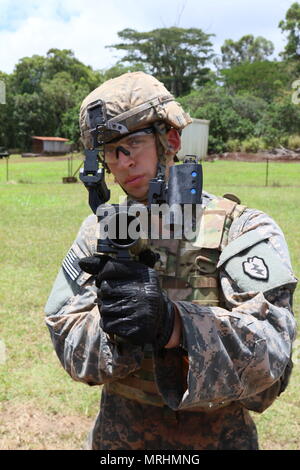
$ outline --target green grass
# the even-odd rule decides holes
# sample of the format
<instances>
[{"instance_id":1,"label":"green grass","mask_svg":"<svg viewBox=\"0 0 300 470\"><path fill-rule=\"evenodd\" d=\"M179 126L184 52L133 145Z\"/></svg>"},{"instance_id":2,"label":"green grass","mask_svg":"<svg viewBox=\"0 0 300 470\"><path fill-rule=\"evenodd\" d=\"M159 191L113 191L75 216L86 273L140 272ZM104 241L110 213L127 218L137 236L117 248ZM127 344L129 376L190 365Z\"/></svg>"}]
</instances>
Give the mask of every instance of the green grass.
<instances>
[{"instance_id":1,"label":"green grass","mask_svg":"<svg viewBox=\"0 0 300 470\"><path fill-rule=\"evenodd\" d=\"M0 160L0 184L6 182L29 184L34 183L57 183L62 182L63 177L69 176L70 163L68 163L68 159L72 156L65 156L51 157L51 160L45 159L23 158L19 155L11 155L8 160L8 162L4 159ZM82 162L82 155L78 154L74 154L72 164L72 170L71 175L74 174ZM8 166L8 176L7 173L7 164Z\"/></svg>"},{"instance_id":2,"label":"green grass","mask_svg":"<svg viewBox=\"0 0 300 470\"><path fill-rule=\"evenodd\" d=\"M23 162L19 156L13 156L10 165L10 175L15 184L6 183L5 162L0 161L0 214L1 220L0 243L1 248L0 291L0 340L4 341L7 349L7 361L0 366L0 406L10 403L19 404L29 403L50 415L75 415L92 417L97 413L99 400L99 388L76 383L66 374L55 355L43 317L43 309L61 261L73 240L82 221L90 212L87 202L87 192L82 184L61 184L62 177L67 175L67 160L59 160L51 162ZM270 171L278 181L286 182L287 187L264 187L264 164L225 162L208 163L204 164L205 190L220 195L230 191L236 193L247 206L259 208L274 217L284 231L290 250L292 262L296 275L300 276L300 240L299 236L300 218L299 204L300 196L299 177L300 166L296 164L272 164ZM300 346L298 342L297 359L291 383L288 389L273 406L261 415L253 414L259 428L261 447L267 449L299 449L299 382ZM299 288L295 297L295 313L299 322L300 314ZM112 185L112 201L116 202L121 192L118 187ZM36 184L17 183L26 180ZM12 423L6 423L7 428Z\"/></svg>"},{"instance_id":3,"label":"green grass","mask_svg":"<svg viewBox=\"0 0 300 470\"><path fill-rule=\"evenodd\" d=\"M262 187L266 186L266 173L267 167L265 162L252 162L219 161L209 162L208 161L203 163L204 171L204 180L205 186L214 185L215 180L218 184L230 186L231 189L235 187L248 186ZM295 186L300 187L300 163L287 163L269 162L268 175L268 187L286 187Z\"/></svg>"}]
</instances>

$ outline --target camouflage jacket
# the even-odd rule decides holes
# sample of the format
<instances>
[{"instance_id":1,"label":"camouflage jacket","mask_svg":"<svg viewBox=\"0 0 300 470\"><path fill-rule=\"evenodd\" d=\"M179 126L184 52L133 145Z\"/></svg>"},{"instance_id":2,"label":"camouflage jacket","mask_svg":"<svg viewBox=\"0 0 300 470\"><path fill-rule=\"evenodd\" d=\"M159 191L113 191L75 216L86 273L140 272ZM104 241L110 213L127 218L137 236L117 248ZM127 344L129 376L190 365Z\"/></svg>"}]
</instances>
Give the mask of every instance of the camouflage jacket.
<instances>
[{"instance_id":1,"label":"camouflage jacket","mask_svg":"<svg viewBox=\"0 0 300 470\"><path fill-rule=\"evenodd\" d=\"M218 277L222 298L222 304L202 305L197 300L197 286L177 289L167 289L167 293L176 305L181 318L183 330L183 347L188 356L188 371L185 384L182 380L182 348L164 349L153 356L156 383L164 402L174 410L197 408L209 408L234 401L239 401L251 410L263 411L280 391L284 374L289 366L296 326L292 311L292 294L296 284L296 279L293 274L285 239L279 227L268 215L253 209L245 209L241 215L235 219L228 230L226 244L219 247L221 252L218 264ZM96 289L93 276L81 271L78 265L78 260L95 252L98 232L96 216L91 215L84 221L56 279L45 309L47 315L46 320L56 352L63 366L73 379L92 385L113 383L140 369L145 354L143 348L125 342L119 343L113 341L99 326L99 311L96 302ZM177 240L167 241L150 241L151 248L160 254L159 266L155 266L161 275L176 276L186 280L197 271L196 259L202 247L200 238L196 244ZM204 192L204 206L211 207L219 199ZM262 261L254 273L250 265L254 258ZM217 212L209 217L211 226L217 225Z\"/></svg>"}]
</instances>

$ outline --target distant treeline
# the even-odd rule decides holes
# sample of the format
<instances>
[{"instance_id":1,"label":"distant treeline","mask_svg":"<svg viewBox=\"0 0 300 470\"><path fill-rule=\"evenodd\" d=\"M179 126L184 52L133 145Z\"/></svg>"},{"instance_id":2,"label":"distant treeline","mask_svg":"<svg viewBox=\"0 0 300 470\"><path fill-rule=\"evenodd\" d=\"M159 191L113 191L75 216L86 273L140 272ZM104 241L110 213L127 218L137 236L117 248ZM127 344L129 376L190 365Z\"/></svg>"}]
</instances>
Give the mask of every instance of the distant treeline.
<instances>
[{"instance_id":1,"label":"distant treeline","mask_svg":"<svg viewBox=\"0 0 300 470\"><path fill-rule=\"evenodd\" d=\"M142 70L152 74L162 81L193 117L210 120L209 153L238 150L253 151L280 145L292 148L300 148L300 107L296 80L300 78L300 3L294 2L278 26L286 36L286 46L277 59L270 59L274 52L274 44L265 38L247 34L237 41L226 39L219 55L215 53L212 41L214 36L196 28L183 29L178 27L162 28L147 32L140 32L128 28L118 33L121 42L107 47L124 51L124 57L108 70L95 70L79 61L70 50L50 49L46 56L35 55L20 59L11 75L0 71L0 80L6 84L6 104L0 104L0 146L19 149L23 151L30 150L32 135L67 137L78 148L80 144L78 120L79 107L83 98L92 90L108 79L129 71Z\"/></svg>"}]
</instances>

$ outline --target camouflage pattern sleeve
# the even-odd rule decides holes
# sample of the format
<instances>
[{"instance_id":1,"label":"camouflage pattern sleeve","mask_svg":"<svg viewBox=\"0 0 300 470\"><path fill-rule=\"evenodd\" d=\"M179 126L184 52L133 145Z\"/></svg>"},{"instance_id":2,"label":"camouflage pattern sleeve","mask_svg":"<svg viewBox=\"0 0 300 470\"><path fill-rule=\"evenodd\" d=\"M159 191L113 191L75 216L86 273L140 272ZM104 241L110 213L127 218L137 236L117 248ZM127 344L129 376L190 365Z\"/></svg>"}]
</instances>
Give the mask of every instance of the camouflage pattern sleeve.
<instances>
[{"instance_id":1,"label":"camouflage pattern sleeve","mask_svg":"<svg viewBox=\"0 0 300 470\"><path fill-rule=\"evenodd\" d=\"M286 242L280 229L270 217L258 211L248 209L232 224L229 234L229 242L222 254L224 263L220 265L220 280L225 308L213 306L199 306L183 299L175 302L182 321L183 333L183 343L188 355L188 369L185 387L181 386L178 377L182 372L182 358L177 350L169 350L155 355L155 369L158 386L165 402L173 409L184 409L196 407L212 408L238 400L245 403L252 401L254 411L261 411L268 406L267 401L274 401L264 391L276 388L276 397L283 385L279 382L290 365L291 350L296 328L291 308L292 302L292 295L297 279L293 276Z\"/></svg>"},{"instance_id":2,"label":"camouflage pattern sleeve","mask_svg":"<svg viewBox=\"0 0 300 470\"><path fill-rule=\"evenodd\" d=\"M50 332L52 341L61 364L73 379L93 385L104 383L126 377L130 373L139 368L143 357L143 353L140 347L124 343L117 343L111 340L107 334L101 330L99 323L99 312L96 300L96 289L93 276L81 271L78 262L80 258L92 255L96 247L97 231L97 218L92 215L85 220L80 229L76 239L68 253L64 259L45 308L46 316L46 323Z\"/></svg>"}]
</instances>

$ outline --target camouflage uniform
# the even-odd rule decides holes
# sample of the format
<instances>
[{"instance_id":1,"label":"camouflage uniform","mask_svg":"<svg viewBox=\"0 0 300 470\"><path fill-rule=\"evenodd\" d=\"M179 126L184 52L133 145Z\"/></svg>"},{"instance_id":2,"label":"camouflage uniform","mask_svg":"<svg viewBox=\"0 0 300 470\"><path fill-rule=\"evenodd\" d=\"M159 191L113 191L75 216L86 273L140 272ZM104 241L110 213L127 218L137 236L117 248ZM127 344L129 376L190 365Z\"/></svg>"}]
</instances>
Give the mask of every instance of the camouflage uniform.
<instances>
[{"instance_id":1,"label":"camouflage uniform","mask_svg":"<svg viewBox=\"0 0 300 470\"><path fill-rule=\"evenodd\" d=\"M104 384L100 411L89 437L88 448L95 449L203 450L208 449L258 449L256 429L248 410L261 412L270 405L286 385L291 368L291 354L292 342L295 337L295 322L292 313L292 294L296 284L292 271L286 242L280 229L270 217L260 211L246 208L205 193L203 199L205 209L201 224L204 228L194 243L178 240L154 240L149 242L152 249L161 255L155 267L160 275L162 286L176 305L181 318L183 331L181 347L165 349L155 353L147 346L143 348L110 337L100 329L94 277L81 271L77 260L95 253L98 229L96 216L92 215L85 220L74 243L64 261L46 306L47 322L55 349L63 366L73 379L92 385ZM252 261L260 259L262 263L253 270Z\"/></svg>"}]
</instances>

